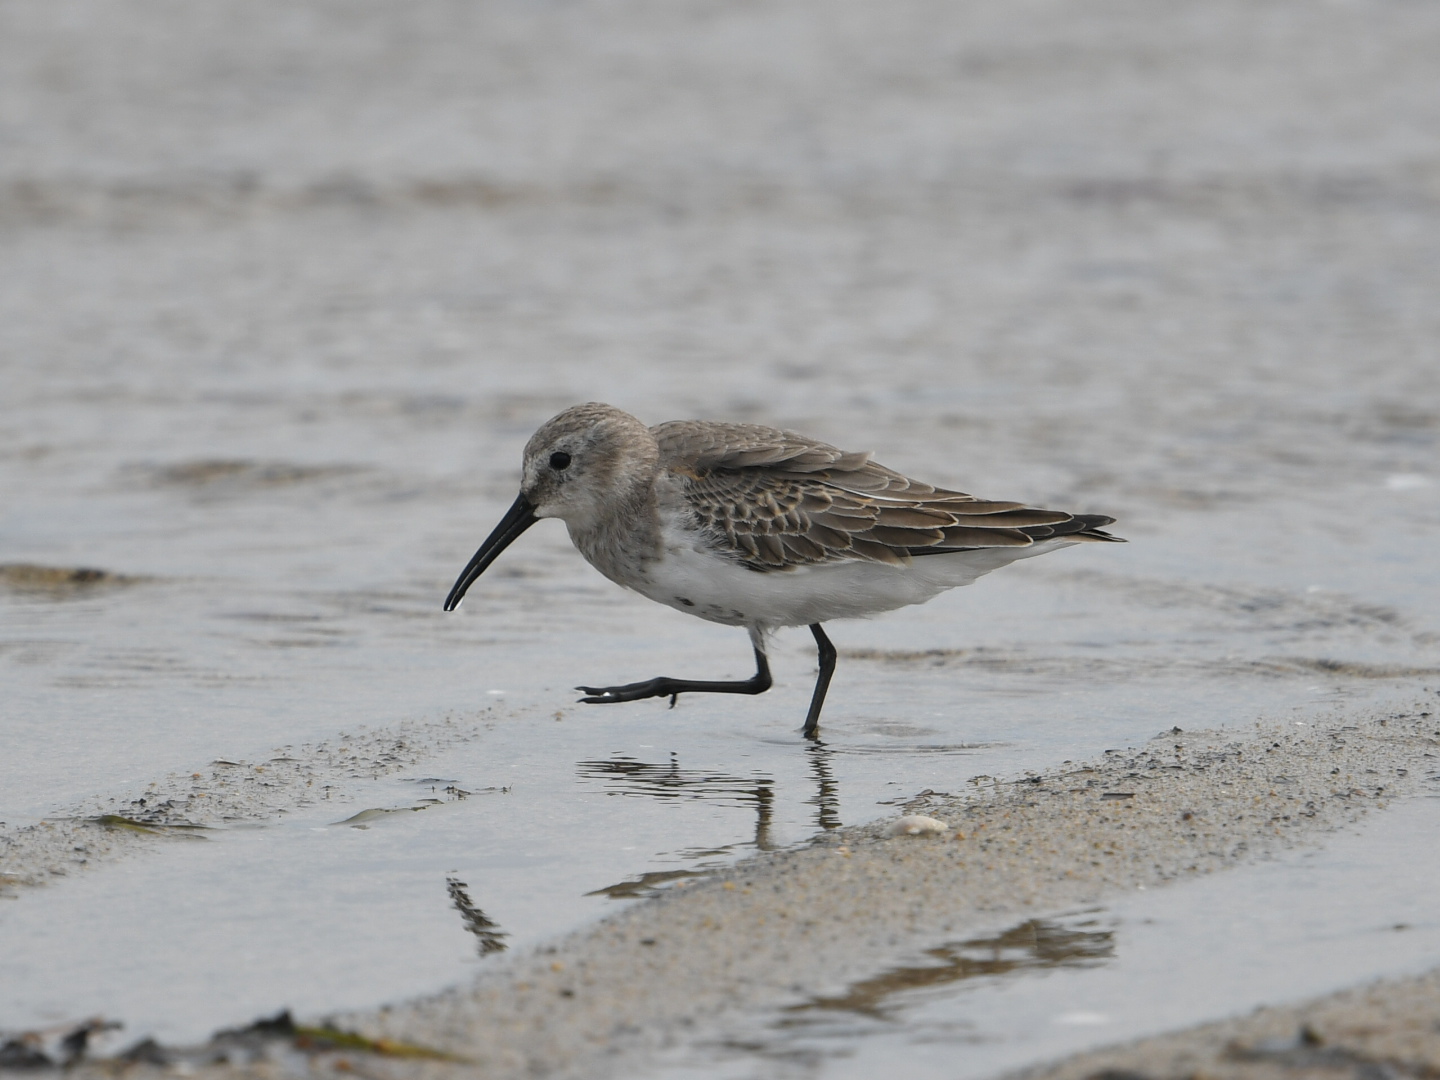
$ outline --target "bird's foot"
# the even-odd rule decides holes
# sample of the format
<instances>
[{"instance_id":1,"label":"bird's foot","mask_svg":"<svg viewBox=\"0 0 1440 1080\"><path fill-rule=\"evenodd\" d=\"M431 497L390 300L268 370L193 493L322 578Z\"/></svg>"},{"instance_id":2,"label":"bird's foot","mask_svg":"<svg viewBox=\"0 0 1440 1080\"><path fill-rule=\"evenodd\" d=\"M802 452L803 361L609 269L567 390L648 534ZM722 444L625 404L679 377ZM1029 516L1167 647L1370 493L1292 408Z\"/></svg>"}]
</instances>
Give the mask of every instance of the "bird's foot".
<instances>
[{"instance_id":1,"label":"bird's foot","mask_svg":"<svg viewBox=\"0 0 1440 1080\"><path fill-rule=\"evenodd\" d=\"M579 700L583 703L616 703L640 700L653 697L670 697L672 708L680 691L674 688L674 680L664 677L658 677L647 681L611 687L595 687L581 686L574 688L586 695Z\"/></svg>"},{"instance_id":2,"label":"bird's foot","mask_svg":"<svg viewBox=\"0 0 1440 1080\"><path fill-rule=\"evenodd\" d=\"M612 687L575 687L587 696L580 699L581 703L615 703L632 701L655 697L670 697L670 707L674 707L680 693L704 693L759 694L771 686L768 669L763 669L755 676L745 681L714 681L690 680L660 677L641 682Z\"/></svg>"}]
</instances>

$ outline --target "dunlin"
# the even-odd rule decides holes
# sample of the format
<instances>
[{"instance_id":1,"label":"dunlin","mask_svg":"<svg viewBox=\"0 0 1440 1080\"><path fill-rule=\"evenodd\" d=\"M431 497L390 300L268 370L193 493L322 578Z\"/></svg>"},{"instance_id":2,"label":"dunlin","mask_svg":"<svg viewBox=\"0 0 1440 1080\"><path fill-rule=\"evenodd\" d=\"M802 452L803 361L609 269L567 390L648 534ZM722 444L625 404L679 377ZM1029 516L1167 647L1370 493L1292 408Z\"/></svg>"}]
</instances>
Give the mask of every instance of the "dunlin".
<instances>
[{"instance_id":1,"label":"dunlin","mask_svg":"<svg viewBox=\"0 0 1440 1080\"><path fill-rule=\"evenodd\" d=\"M696 692L760 694L773 685L765 651L770 630L808 625L818 646L819 672L802 733L814 738L837 653L821 626L827 620L868 615L928 600L1004 565L1078 542L1121 542L1100 529L1115 519L1034 508L1015 502L989 501L922 483L873 462L866 452L847 452L793 432L746 424L680 420L651 427L609 404L590 403L569 408L540 427L525 447L520 495L459 576L444 605L455 610L471 585L509 544L541 518L561 518L581 555L610 580L687 614L748 630L758 669L744 681L699 681L664 677L613 687L579 687L587 703L613 703Z\"/></svg>"}]
</instances>

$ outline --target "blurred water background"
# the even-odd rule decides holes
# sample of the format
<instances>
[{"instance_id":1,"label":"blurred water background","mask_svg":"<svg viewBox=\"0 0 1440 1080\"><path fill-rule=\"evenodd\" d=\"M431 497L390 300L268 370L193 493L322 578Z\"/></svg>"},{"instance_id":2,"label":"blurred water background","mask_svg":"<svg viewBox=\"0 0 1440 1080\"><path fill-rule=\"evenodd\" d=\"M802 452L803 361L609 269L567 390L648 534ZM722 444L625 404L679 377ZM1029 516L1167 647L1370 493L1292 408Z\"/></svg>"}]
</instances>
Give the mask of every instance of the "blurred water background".
<instances>
[{"instance_id":1,"label":"blurred water background","mask_svg":"<svg viewBox=\"0 0 1440 1080\"><path fill-rule=\"evenodd\" d=\"M0 902L0 1026L11 1030L103 1011L140 1033L190 1039L285 1004L308 1010L360 1007L447 985L485 961L455 888L519 948L701 868L885 813L894 800L1134 745L1160 731L1332 715L1440 689L1440 305L1440 96L1434 92L1440 8L1391 0L1311 3L724 3L312 0L303 3L10 0L0 7L0 825L4 835L233 760L262 763L358 731L436 731L423 762L387 776L354 774L326 801L289 804L147 856L68 875ZM543 419L583 400L611 401L651 423L692 416L797 428L961 491L1115 516L1130 545L1063 550L905 612L830 628L842 655L818 750L797 738L815 662L808 634L781 635L768 695L579 707L569 687L653 676L744 677L752 662L743 636L625 595L586 566L554 522L529 532L448 616L439 607L454 576L514 495L523 441ZM418 810L336 825L361 810Z\"/></svg>"}]
</instances>

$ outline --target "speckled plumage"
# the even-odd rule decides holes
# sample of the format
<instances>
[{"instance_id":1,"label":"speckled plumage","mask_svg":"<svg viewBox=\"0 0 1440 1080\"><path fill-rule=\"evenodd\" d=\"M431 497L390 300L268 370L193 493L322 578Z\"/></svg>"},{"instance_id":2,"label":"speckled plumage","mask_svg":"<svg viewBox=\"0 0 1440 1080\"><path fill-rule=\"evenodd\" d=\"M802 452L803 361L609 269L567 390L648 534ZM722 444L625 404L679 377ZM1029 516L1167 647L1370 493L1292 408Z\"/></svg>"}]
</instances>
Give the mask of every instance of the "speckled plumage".
<instances>
[{"instance_id":1,"label":"speckled plumage","mask_svg":"<svg viewBox=\"0 0 1440 1080\"><path fill-rule=\"evenodd\" d=\"M1112 521L1026 507L1023 503L986 501L919 482L871 461L868 453L849 453L794 433L760 426L683 421L662 424L650 429L660 451L658 467L679 479L684 499L699 526L711 533L717 544L753 570L779 570L852 559L904 566L916 555L995 547L1028 547L1041 540L1067 534L1076 540L1114 540L1097 528Z\"/></svg>"},{"instance_id":2,"label":"speckled plumage","mask_svg":"<svg viewBox=\"0 0 1440 1080\"><path fill-rule=\"evenodd\" d=\"M771 685L764 653L766 633L781 626L809 625L820 647L821 671L805 732L813 737L835 653L819 624L832 618L859 617L926 600L1010 562L1079 542L1117 542L1101 529L1113 518L1033 508L1019 502L989 501L916 481L870 460L869 453L848 452L796 433L756 425L680 420L649 427L613 406L591 403L566 410L541 427L526 445L520 498L458 579L445 606L450 611L498 552L540 517L564 519L576 548L604 575L659 602L705 619L748 628L756 652L758 675L744 683L706 683L667 679L587 691L586 701L609 702L698 691L759 693Z\"/></svg>"}]
</instances>

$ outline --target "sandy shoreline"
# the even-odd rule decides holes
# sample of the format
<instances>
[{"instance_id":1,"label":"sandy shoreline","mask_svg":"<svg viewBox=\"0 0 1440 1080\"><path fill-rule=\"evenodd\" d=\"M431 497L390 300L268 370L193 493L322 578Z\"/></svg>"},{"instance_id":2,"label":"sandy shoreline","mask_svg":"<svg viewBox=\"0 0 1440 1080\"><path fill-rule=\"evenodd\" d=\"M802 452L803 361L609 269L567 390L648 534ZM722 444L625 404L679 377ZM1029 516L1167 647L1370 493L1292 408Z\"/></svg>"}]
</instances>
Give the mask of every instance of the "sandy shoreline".
<instances>
[{"instance_id":1,"label":"sandy shoreline","mask_svg":"<svg viewBox=\"0 0 1440 1080\"><path fill-rule=\"evenodd\" d=\"M48 884L104 861L155 848L161 842L199 835L199 830L272 821L285 814L333 800L337 811L354 800L348 785L356 778L384 776L417 764L442 748L474 736L454 720L443 719L340 734L325 742L278 748L273 754L255 760L218 758L205 764L202 771L170 774L147 785L142 794L111 797L94 796L33 824L8 827L0 821L0 897Z\"/></svg>"},{"instance_id":2,"label":"sandy shoreline","mask_svg":"<svg viewBox=\"0 0 1440 1080\"><path fill-rule=\"evenodd\" d=\"M1056 1064L1012 1074L1010 1080L1080 1080L1091 1077L1225 1077L1240 1080L1275 1080L1295 1076L1432 1077L1440 1073L1440 969L1420 976L1376 982L1300 1004L1261 1008L1248 1015L1126 1045L1076 1055Z\"/></svg>"},{"instance_id":3,"label":"sandy shoreline","mask_svg":"<svg viewBox=\"0 0 1440 1080\"><path fill-rule=\"evenodd\" d=\"M972 784L968 792L923 795L901 809L947 821L945 834L891 837L888 821L826 834L807 847L750 858L727 872L668 892L487 971L475 984L376 1012L328 1018L324 1023L383 1043L424 1047L452 1058L449 1062L366 1055L365 1068L408 1077L455 1071L488 1077L617 1075L635 1071L652 1051L690 1041L743 1013L801 1002L882 970L899 953L1118 895L1259 860L1293 847L1316 844L1335 829L1435 785L1436 773L1423 765L1440 751L1440 727L1424 701L1410 709L1250 733L1171 731L1136 750L1111 751L1103 760L1018 780ZM1434 1061L1433 1036L1416 1027L1413 1013L1374 1001L1406 1001L1423 1011L1436 993L1434 977L1341 995L1321 1006L1267 1010L1265 1015L1100 1055L1086 1055L1034 1076L1079 1077L1110 1066L1171 1075L1179 1062L1206 1055L1207 1069L1258 1075L1312 1059L1285 1055L1269 1042L1247 1058L1230 1043L1295 1035L1298 1015L1350 1039L1350 1016L1365 1017L1362 1052L1387 1061ZM354 1048L307 1056L281 1042L250 1065L209 1066L256 1075L330 1067ZM171 1056L205 1068L206 1050Z\"/></svg>"}]
</instances>

